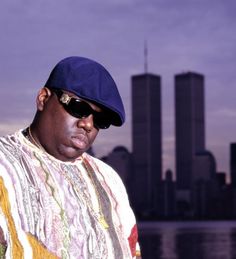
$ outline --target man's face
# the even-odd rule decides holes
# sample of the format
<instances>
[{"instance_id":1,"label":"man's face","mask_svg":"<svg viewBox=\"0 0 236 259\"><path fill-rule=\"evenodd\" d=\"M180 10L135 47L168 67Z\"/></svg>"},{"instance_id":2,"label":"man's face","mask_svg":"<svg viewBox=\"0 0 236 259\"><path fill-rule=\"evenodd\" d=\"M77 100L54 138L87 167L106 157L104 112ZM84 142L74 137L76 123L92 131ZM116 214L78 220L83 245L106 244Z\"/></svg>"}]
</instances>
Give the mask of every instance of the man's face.
<instances>
[{"instance_id":1,"label":"man's face","mask_svg":"<svg viewBox=\"0 0 236 259\"><path fill-rule=\"evenodd\" d=\"M55 93L50 91L50 96L40 109L38 103L38 108L40 111L39 124L38 122L37 136L40 143L45 148L47 152L56 158L63 161L73 161L77 158L82 155L83 152L87 151L94 141L98 133L98 129L94 126L93 119L93 115L91 114L87 117L81 119L74 117L67 112L59 101ZM101 112L101 109L97 106L89 102L84 101L89 104L92 109L98 112ZM70 96L79 98L74 95L70 93L63 91Z\"/></svg>"}]
</instances>

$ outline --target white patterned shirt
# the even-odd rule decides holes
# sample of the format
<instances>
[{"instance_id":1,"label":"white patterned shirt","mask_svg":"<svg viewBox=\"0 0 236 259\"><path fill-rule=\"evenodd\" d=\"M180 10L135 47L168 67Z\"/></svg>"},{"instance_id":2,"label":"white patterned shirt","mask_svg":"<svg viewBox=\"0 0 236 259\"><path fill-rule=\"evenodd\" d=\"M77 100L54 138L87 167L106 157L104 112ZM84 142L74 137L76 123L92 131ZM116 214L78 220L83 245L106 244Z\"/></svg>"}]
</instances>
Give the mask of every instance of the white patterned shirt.
<instances>
[{"instance_id":1,"label":"white patterned shirt","mask_svg":"<svg viewBox=\"0 0 236 259\"><path fill-rule=\"evenodd\" d=\"M135 218L130 207L126 191L120 178L112 168L100 160L85 153L74 162L63 162L36 147L23 135L21 130L14 134L0 138L0 227L4 235L6 249L5 254L6 258L83 258L112 259L135 258L137 244L137 230ZM102 214L110 227L106 228L99 220Z\"/></svg>"}]
</instances>

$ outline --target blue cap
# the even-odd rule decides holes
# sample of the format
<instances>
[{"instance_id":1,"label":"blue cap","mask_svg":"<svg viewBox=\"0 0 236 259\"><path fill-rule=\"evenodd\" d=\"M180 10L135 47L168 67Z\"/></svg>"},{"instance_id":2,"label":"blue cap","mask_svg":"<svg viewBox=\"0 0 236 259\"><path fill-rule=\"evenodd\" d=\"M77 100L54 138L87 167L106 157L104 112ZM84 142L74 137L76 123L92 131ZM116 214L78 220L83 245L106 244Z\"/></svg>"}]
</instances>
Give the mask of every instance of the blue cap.
<instances>
[{"instance_id":1,"label":"blue cap","mask_svg":"<svg viewBox=\"0 0 236 259\"><path fill-rule=\"evenodd\" d=\"M44 87L53 88L57 88L68 91L76 95L81 98L92 102L101 107L105 107L111 114L111 124L116 126L120 126L124 123L125 119L125 113L123 103L117 88L116 84L111 76L107 70L100 64L90 59L82 57L73 56L64 59L59 62L54 68L51 73Z\"/></svg>"}]
</instances>

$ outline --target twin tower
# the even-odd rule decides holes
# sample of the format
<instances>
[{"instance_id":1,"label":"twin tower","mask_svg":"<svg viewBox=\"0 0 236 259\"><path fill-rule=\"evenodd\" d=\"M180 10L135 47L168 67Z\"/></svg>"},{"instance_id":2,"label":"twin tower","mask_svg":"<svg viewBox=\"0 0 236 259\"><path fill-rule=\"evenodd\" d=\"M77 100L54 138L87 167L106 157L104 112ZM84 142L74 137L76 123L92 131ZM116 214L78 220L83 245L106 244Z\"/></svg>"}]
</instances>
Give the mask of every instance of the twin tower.
<instances>
[{"instance_id":1,"label":"twin tower","mask_svg":"<svg viewBox=\"0 0 236 259\"><path fill-rule=\"evenodd\" d=\"M150 214L154 213L158 215L163 211L163 198L162 161L162 118L161 95L161 80L160 76L148 73L132 76L132 145L133 157L132 188L133 204L136 211L140 214L145 213ZM176 182L176 199L191 206L193 202L193 184L200 179L209 180L215 172L212 170L210 153L205 150L205 119L204 112L205 108L204 101L204 76L200 74L191 72L175 75L174 95L175 97L175 140Z\"/></svg>"}]
</instances>

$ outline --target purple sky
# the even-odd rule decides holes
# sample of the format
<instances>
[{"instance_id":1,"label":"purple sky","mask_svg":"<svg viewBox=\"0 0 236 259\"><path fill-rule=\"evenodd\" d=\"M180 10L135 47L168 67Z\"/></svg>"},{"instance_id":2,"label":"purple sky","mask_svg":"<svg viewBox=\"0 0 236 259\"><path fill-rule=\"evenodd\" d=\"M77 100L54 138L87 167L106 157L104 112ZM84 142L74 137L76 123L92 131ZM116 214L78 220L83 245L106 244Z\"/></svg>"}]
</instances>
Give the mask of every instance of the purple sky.
<instances>
[{"instance_id":1,"label":"purple sky","mask_svg":"<svg viewBox=\"0 0 236 259\"><path fill-rule=\"evenodd\" d=\"M2 32L0 54L0 79L1 90L0 113L0 135L8 133L27 126L30 122L35 111L35 99L37 91L45 82L51 69L60 59L72 55L80 55L95 59L103 64L111 73L117 83L124 101L127 114L127 124L122 128L115 128L101 132L94 147L97 155L107 154L115 145L125 145L131 151L131 128L130 75L144 72L144 40L148 41L148 71L162 76L163 156L163 172L168 168L174 169L174 110L173 106L174 96L174 75L186 71L194 71L205 75L206 127L207 149L213 152L217 160L218 171L229 171L229 142L236 142L236 107L235 103L236 91L236 18L235 14L236 6L235 0L201 0L197 1L187 0L93 0L39 0L35 1L23 0L2 0L0 4L0 31Z\"/></svg>"}]
</instances>

